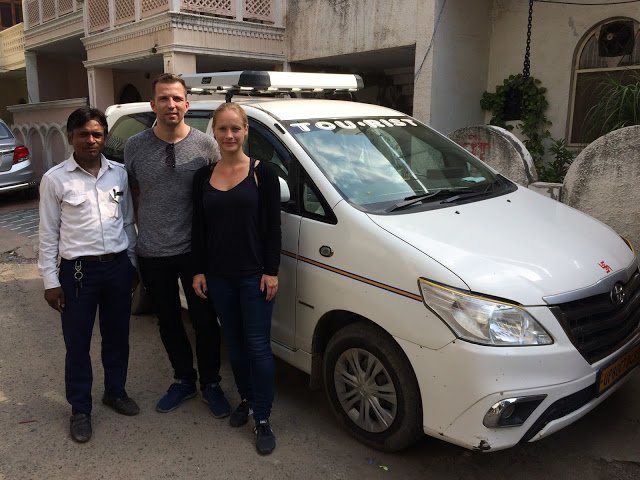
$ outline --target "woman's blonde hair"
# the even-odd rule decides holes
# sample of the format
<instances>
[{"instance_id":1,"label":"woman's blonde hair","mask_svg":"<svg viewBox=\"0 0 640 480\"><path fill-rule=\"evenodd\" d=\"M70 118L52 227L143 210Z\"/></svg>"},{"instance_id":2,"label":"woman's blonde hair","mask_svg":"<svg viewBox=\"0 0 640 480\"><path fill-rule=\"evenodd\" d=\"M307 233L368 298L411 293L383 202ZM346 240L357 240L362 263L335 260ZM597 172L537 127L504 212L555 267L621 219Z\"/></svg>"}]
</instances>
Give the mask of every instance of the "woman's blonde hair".
<instances>
[{"instance_id":1,"label":"woman's blonde hair","mask_svg":"<svg viewBox=\"0 0 640 480\"><path fill-rule=\"evenodd\" d=\"M243 123L243 126L248 127L248 118L244 110L238 103L232 102L226 102L228 103L223 103L214 111L212 119L212 124L214 128L215 126L217 117L221 113L228 110L235 111L240 117Z\"/></svg>"}]
</instances>

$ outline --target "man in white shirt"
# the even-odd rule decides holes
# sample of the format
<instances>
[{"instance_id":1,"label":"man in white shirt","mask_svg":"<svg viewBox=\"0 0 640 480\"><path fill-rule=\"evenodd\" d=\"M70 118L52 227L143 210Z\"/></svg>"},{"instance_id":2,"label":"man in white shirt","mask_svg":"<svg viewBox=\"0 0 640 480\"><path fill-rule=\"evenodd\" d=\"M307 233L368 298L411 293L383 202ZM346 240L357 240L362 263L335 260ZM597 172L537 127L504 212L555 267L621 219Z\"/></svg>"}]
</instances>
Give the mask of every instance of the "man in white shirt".
<instances>
[{"instance_id":1,"label":"man in white shirt","mask_svg":"<svg viewBox=\"0 0 640 480\"><path fill-rule=\"evenodd\" d=\"M100 110L85 107L76 110L69 117L67 123L68 140L74 151L69 158L46 172L40 183L39 270L44 281L45 299L50 306L61 314L62 328L66 348L65 371L66 397L72 408L70 423L71 438L79 443L91 439L92 379L90 344L97 308L102 341L102 362L104 370L104 390L103 403L123 415L137 415L140 409L125 391L129 352L129 325L132 282L136 274L135 244L136 238L131 200L126 172L122 165L108 160L102 155L107 131L107 120Z\"/></svg>"}]
</instances>

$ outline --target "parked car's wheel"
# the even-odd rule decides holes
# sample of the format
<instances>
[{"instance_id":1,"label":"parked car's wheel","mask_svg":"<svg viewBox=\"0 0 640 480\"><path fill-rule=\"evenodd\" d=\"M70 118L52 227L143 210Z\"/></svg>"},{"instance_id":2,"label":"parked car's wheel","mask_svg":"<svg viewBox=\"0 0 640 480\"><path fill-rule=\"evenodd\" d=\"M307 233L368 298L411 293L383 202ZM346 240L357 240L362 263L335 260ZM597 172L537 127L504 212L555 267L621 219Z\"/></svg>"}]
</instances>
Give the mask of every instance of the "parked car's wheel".
<instances>
[{"instance_id":1,"label":"parked car's wheel","mask_svg":"<svg viewBox=\"0 0 640 480\"><path fill-rule=\"evenodd\" d=\"M131 314L138 315L152 313L152 307L151 298L140 281L137 286L132 295Z\"/></svg>"},{"instance_id":2,"label":"parked car's wheel","mask_svg":"<svg viewBox=\"0 0 640 480\"><path fill-rule=\"evenodd\" d=\"M24 198L27 200L32 200L38 198L39 190L37 184L36 186L32 186L27 189L24 190Z\"/></svg>"},{"instance_id":3,"label":"parked car's wheel","mask_svg":"<svg viewBox=\"0 0 640 480\"><path fill-rule=\"evenodd\" d=\"M323 371L325 390L334 413L352 435L364 443L384 451L397 451L410 445L423 436L421 398L415 374L399 345L385 331L364 322L358 322L341 329L331 339L324 354Z\"/></svg>"}]
</instances>

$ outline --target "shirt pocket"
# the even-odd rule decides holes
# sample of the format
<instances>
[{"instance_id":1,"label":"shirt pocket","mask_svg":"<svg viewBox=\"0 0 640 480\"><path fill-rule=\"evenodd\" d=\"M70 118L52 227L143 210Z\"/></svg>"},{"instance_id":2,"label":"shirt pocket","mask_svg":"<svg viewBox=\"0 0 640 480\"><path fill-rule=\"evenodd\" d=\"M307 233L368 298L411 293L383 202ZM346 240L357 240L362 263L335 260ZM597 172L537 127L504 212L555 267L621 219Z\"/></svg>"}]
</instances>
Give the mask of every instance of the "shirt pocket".
<instances>
[{"instance_id":1,"label":"shirt pocket","mask_svg":"<svg viewBox=\"0 0 640 480\"><path fill-rule=\"evenodd\" d=\"M120 202L122 198L122 192L119 191L117 187L108 192L108 194L102 198L100 207L102 208L107 218L118 218L120 214Z\"/></svg>"},{"instance_id":2,"label":"shirt pocket","mask_svg":"<svg viewBox=\"0 0 640 480\"><path fill-rule=\"evenodd\" d=\"M85 194L70 193L64 195L62 201L63 204L75 208L83 206L87 199L87 195Z\"/></svg>"}]
</instances>

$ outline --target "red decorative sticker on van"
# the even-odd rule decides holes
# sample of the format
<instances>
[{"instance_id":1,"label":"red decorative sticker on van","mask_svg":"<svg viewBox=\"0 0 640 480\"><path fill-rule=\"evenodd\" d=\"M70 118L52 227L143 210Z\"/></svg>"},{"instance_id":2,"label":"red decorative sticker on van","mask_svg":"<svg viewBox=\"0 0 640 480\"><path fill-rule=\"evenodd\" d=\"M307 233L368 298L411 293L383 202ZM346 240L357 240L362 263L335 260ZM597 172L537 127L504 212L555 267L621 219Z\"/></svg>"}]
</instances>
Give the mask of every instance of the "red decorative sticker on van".
<instances>
[{"instance_id":1,"label":"red decorative sticker on van","mask_svg":"<svg viewBox=\"0 0 640 480\"><path fill-rule=\"evenodd\" d=\"M601 261L598 265L603 269L604 269L606 273L611 273L612 269L611 268L605 261Z\"/></svg>"}]
</instances>

